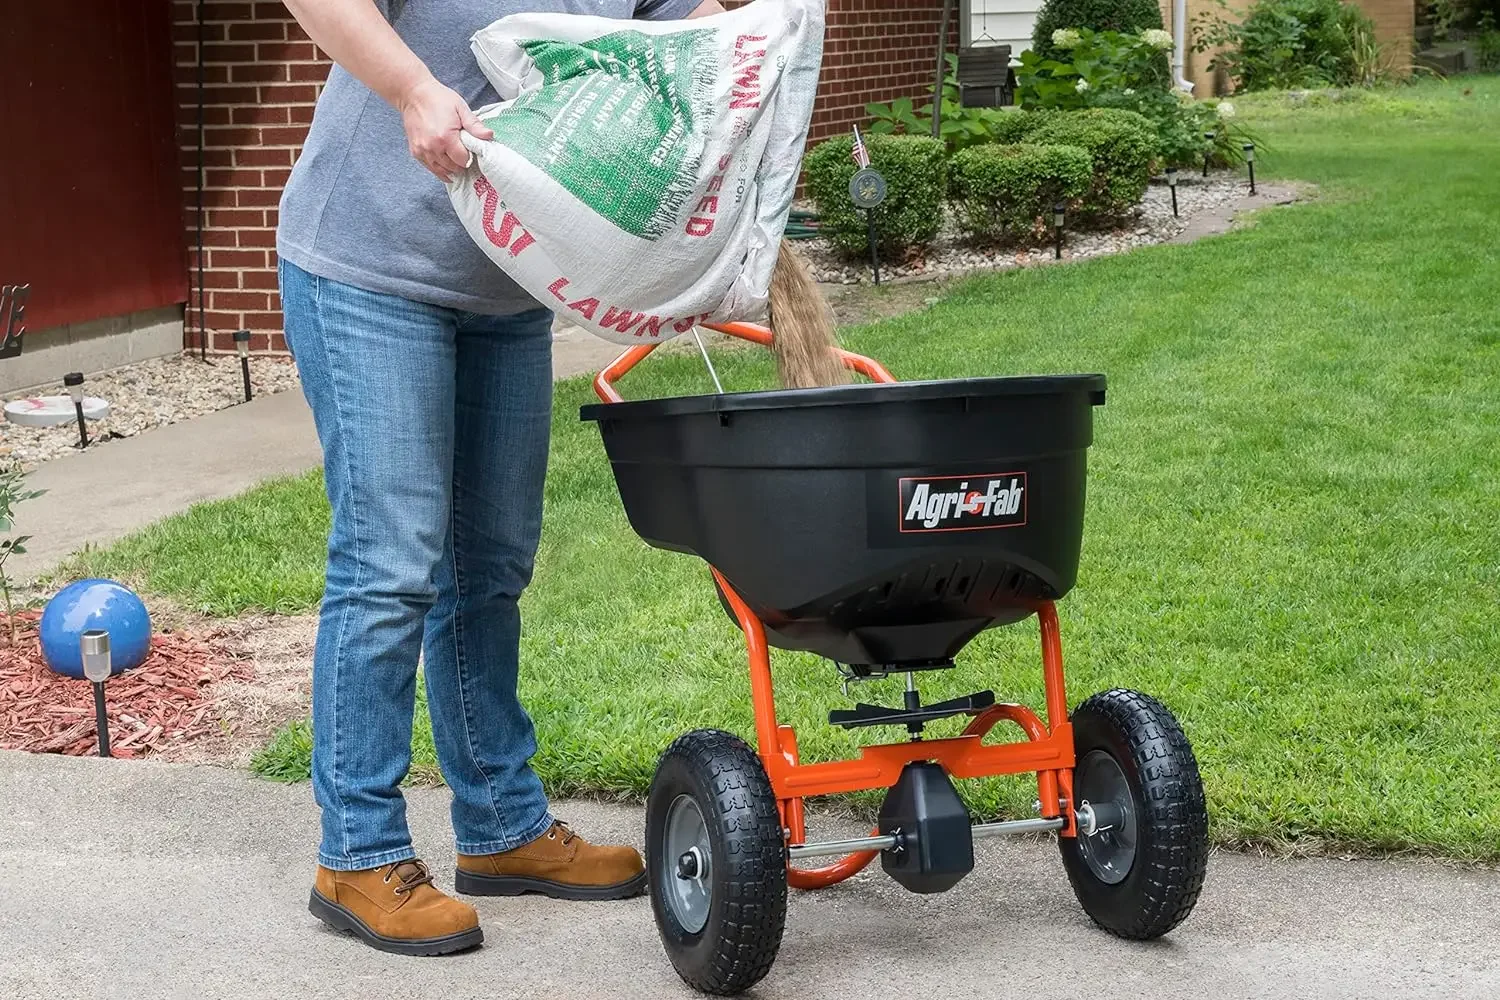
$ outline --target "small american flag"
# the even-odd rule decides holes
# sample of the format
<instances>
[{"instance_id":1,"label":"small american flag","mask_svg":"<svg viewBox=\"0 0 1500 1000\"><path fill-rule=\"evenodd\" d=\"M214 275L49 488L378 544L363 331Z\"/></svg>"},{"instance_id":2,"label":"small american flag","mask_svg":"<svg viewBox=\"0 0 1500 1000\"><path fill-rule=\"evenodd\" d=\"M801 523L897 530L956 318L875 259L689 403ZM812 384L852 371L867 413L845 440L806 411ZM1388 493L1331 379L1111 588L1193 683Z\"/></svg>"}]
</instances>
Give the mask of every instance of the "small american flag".
<instances>
[{"instance_id":1,"label":"small american flag","mask_svg":"<svg viewBox=\"0 0 1500 1000\"><path fill-rule=\"evenodd\" d=\"M853 138L852 157L858 169L867 169L870 165L870 157L860 132L857 126L853 126Z\"/></svg>"}]
</instances>

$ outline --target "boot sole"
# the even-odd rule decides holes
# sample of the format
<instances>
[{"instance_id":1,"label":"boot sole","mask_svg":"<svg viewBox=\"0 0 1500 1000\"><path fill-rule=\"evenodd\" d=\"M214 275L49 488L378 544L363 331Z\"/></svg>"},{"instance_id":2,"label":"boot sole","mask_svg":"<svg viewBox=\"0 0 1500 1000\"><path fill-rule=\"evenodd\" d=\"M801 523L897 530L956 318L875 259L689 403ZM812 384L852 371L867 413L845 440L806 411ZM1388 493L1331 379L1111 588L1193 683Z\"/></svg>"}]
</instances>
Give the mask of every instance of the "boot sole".
<instances>
[{"instance_id":1,"label":"boot sole","mask_svg":"<svg viewBox=\"0 0 1500 1000\"><path fill-rule=\"evenodd\" d=\"M471 949L480 945L483 940L482 928L478 927L448 935L421 939L401 939L388 937L378 934L348 909L326 898L314 888L310 896L309 911L333 929L351 933L373 948L385 952L410 956L440 956Z\"/></svg>"},{"instance_id":2,"label":"boot sole","mask_svg":"<svg viewBox=\"0 0 1500 1000\"><path fill-rule=\"evenodd\" d=\"M632 898L644 892L647 884L647 873L643 871L630 879L610 885L596 886L584 886L522 876L500 876L469 872L460 868L456 871L455 886L457 893L474 896L515 896L532 893L565 900L598 901Z\"/></svg>"}]
</instances>

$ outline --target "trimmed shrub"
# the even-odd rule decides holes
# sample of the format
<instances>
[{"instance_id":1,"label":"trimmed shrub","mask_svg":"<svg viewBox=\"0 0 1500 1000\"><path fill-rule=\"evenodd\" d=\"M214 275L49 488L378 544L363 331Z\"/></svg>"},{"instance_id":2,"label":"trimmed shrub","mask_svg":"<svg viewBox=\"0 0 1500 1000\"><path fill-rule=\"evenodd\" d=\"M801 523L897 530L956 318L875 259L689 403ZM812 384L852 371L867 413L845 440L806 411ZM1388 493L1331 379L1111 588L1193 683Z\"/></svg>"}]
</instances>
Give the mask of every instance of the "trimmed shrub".
<instances>
[{"instance_id":1,"label":"trimmed shrub","mask_svg":"<svg viewBox=\"0 0 1500 1000\"><path fill-rule=\"evenodd\" d=\"M991 132L994 142L1004 144L1015 144L1027 142L1030 135L1047 122L1055 112L1043 110L1024 111L1018 109L1005 111L994 118L991 124Z\"/></svg>"},{"instance_id":2,"label":"trimmed shrub","mask_svg":"<svg viewBox=\"0 0 1500 1000\"><path fill-rule=\"evenodd\" d=\"M1053 32L1059 29L1075 28L1132 33L1147 29L1163 29L1162 15L1157 0L1046 0L1038 14L1034 26L1032 48L1039 56L1067 61L1067 52L1055 49L1052 40Z\"/></svg>"},{"instance_id":3,"label":"trimmed shrub","mask_svg":"<svg viewBox=\"0 0 1500 1000\"><path fill-rule=\"evenodd\" d=\"M1093 173L1093 158L1087 150L1075 146L1018 144L977 146L961 152L953 158L951 182L960 224L967 233L982 240L998 240L1003 234L1022 238L1036 233L1038 219L1048 215L1057 201L1073 202L1090 192Z\"/></svg>"},{"instance_id":4,"label":"trimmed shrub","mask_svg":"<svg viewBox=\"0 0 1500 1000\"><path fill-rule=\"evenodd\" d=\"M1030 141L1039 144L1078 146L1087 150L1093 161L1093 181L1082 206L1087 215L1102 218L1122 216L1141 200L1149 183L1152 163L1157 154L1157 140L1155 126L1144 117L1131 111L1101 108L1092 108L1058 114L1030 135Z\"/></svg>"},{"instance_id":5,"label":"trimmed shrub","mask_svg":"<svg viewBox=\"0 0 1500 1000\"><path fill-rule=\"evenodd\" d=\"M929 136L903 135L870 135L865 138L872 164L887 180L887 197L877 211L882 254L893 255L930 243L941 230L947 181L946 144ZM856 169L852 156L852 137L838 137L821 142L805 156L806 189L817 205L821 231L841 250L852 255L867 252L868 242L866 215L852 204L848 188Z\"/></svg>"}]
</instances>

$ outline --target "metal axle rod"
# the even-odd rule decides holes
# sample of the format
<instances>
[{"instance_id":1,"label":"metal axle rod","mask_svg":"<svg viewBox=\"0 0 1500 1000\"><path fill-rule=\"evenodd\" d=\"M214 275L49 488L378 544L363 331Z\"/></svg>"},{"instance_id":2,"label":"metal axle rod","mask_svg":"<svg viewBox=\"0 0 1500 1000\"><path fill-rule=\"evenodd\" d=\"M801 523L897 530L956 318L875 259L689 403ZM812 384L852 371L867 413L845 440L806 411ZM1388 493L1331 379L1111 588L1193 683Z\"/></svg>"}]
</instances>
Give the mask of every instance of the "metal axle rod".
<instances>
[{"instance_id":1,"label":"metal axle rod","mask_svg":"<svg viewBox=\"0 0 1500 1000\"><path fill-rule=\"evenodd\" d=\"M896 835L884 835L799 845L793 845L788 848L788 856L793 861L803 858L838 856L869 850L886 850L896 847L899 842Z\"/></svg>"},{"instance_id":2,"label":"metal axle rod","mask_svg":"<svg viewBox=\"0 0 1500 1000\"><path fill-rule=\"evenodd\" d=\"M975 825L971 829L975 839L997 837L1036 832L1049 832L1061 829L1066 824L1062 817L1018 820Z\"/></svg>"},{"instance_id":3,"label":"metal axle rod","mask_svg":"<svg viewBox=\"0 0 1500 1000\"><path fill-rule=\"evenodd\" d=\"M898 835L880 835L789 846L788 851L789 858L794 861L799 859L842 855L871 850L883 851L898 847L901 839ZM970 830L975 839L988 838L1036 832L1049 832L1061 829L1065 821L1060 817L1048 819L1042 818L1008 821L973 825Z\"/></svg>"}]
</instances>

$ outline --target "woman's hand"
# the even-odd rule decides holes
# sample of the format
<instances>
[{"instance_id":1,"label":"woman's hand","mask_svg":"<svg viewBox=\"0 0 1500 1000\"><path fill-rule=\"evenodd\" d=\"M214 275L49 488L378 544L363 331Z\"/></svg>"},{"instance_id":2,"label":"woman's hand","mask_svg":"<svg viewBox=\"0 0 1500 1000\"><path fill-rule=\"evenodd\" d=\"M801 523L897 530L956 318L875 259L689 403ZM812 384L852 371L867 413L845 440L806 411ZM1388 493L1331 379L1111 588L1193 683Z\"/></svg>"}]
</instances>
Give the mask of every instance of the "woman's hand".
<instances>
[{"instance_id":1,"label":"woman's hand","mask_svg":"<svg viewBox=\"0 0 1500 1000\"><path fill-rule=\"evenodd\" d=\"M453 175L465 169L471 156L458 137L464 131L482 140L490 140L494 133L484 126L458 94L430 77L412 88L398 103L411 155L446 184Z\"/></svg>"}]
</instances>

